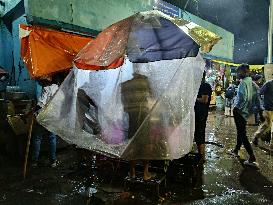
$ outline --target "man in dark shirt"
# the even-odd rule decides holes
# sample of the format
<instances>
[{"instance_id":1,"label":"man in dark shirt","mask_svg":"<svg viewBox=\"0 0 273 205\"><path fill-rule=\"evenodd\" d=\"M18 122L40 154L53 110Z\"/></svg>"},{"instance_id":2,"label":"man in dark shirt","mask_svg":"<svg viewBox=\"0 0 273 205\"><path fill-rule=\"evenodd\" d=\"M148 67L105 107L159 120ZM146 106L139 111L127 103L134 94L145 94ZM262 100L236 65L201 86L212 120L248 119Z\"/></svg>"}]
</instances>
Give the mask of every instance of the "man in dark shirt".
<instances>
[{"instance_id":1,"label":"man in dark shirt","mask_svg":"<svg viewBox=\"0 0 273 205\"><path fill-rule=\"evenodd\" d=\"M262 138L271 130L272 133L271 127L273 126L272 122L273 124L273 79L268 81L267 81L263 86L260 91L261 94L264 95L264 108L265 110L263 111L264 121L260 126L257 131L254 135L253 145L258 145L258 139L261 138ZM271 148L273 148L273 144L271 142Z\"/></svg>"},{"instance_id":2,"label":"man in dark shirt","mask_svg":"<svg viewBox=\"0 0 273 205\"><path fill-rule=\"evenodd\" d=\"M206 74L204 71L202 82L200 86L195 105L194 110L195 108L195 141L197 145L198 151L198 152L202 157L203 162L205 162L205 133L206 125L211 97L212 91L211 86L207 83L205 82L205 78Z\"/></svg>"}]
</instances>

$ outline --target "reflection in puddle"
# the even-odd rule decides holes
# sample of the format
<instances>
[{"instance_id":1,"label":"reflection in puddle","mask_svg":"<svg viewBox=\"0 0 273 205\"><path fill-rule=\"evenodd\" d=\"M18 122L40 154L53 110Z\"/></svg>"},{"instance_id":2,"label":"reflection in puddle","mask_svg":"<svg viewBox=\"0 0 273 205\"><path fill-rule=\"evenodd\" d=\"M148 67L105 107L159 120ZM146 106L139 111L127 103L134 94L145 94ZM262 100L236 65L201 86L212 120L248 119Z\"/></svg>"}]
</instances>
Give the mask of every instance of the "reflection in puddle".
<instances>
[{"instance_id":1,"label":"reflection in puddle","mask_svg":"<svg viewBox=\"0 0 273 205\"><path fill-rule=\"evenodd\" d=\"M254 151L261 168L259 172L250 168L244 168L239 160L226 154L227 151L235 145L236 137L236 133L233 118L227 118L217 113L211 113L208 119L208 123L206 133L208 144L206 144L206 155L207 161L203 168L195 169L192 165L195 159L189 157L188 161L173 161L169 163L166 185L166 188L162 182L160 185L160 195L158 196L153 186L147 187L144 183L138 187L131 187L127 190L124 186L124 178L128 175L129 164L118 160L107 160L107 158L98 158L94 155L87 154L88 160L80 164L76 164L78 160L77 155L72 149L58 154L62 164L55 170L43 167L32 171L28 179L23 182L17 178L18 172L8 170L0 174L4 176L8 173L13 177L1 178L0 185L0 204L32 204L33 201L38 201L40 205L47 204L60 205L70 204L123 205L140 204L138 205L155 204L169 205L182 204L190 204L194 205L205 204L219 204L223 205L242 204L273 204L273 177L272 172L273 160L268 151L259 147L254 147ZM164 174L163 165L157 162L152 165L159 168L153 170ZM257 128L257 127L248 127L249 137ZM246 150L242 149L240 157L244 158ZM138 169L142 170L141 164ZM266 148L267 145L261 145ZM183 166L178 165L181 162Z\"/></svg>"}]
</instances>

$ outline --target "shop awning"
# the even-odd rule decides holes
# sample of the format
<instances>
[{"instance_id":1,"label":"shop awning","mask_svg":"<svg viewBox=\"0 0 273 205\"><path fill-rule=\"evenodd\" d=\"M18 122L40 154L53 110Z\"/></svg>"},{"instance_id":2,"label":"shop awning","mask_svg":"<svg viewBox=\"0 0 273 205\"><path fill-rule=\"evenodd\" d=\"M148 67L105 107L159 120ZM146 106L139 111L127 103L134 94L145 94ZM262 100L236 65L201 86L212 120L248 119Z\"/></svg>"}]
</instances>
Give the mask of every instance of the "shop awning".
<instances>
[{"instance_id":1,"label":"shop awning","mask_svg":"<svg viewBox=\"0 0 273 205\"><path fill-rule=\"evenodd\" d=\"M235 67L237 67L241 64L237 64L229 62L228 62L217 60L213 60L211 61L216 62L220 64L223 64ZM263 65L249 65L250 69L251 70L256 71L260 70L265 66Z\"/></svg>"},{"instance_id":2,"label":"shop awning","mask_svg":"<svg viewBox=\"0 0 273 205\"><path fill-rule=\"evenodd\" d=\"M75 34L48 29L38 26L34 26L20 25L21 51L21 55L32 78L39 78L45 76L51 75L58 72L70 69L73 65L72 64L73 59L76 55L88 42L92 41L92 37L87 37Z\"/></svg>"}]
</instances>

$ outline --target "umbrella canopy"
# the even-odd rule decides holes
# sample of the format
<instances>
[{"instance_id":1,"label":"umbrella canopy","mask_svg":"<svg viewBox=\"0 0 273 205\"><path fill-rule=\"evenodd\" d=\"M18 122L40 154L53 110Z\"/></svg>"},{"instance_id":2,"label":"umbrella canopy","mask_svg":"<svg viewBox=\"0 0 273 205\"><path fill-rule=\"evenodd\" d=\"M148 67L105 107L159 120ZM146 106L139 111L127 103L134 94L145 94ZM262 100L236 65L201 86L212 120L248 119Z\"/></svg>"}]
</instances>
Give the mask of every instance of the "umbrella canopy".
<instances>
[{"instance_id":1,"label":"umbrella canopy","mask_svg":"<svg viewBox=\"0 0 273 205\"><path fill-rule=\"evenodd\" d=\"M212 33L202 29L192 28L186 29L189 22L174 19L157 11L150 11L146 12L141 12L127 18L112 25L100 33L95 40L84 47L79 53L74 60L75 64L78 68L96 70L108 68L116 68L122 65L124 61L124 57L126 54L131 62L136 63L152 62L162 60L179 59L187 57L194 57L197 55L201 43L208 43L212 44L217 42L220 38ZM207 41L209 35L210 36L213 41Z\"/></svg>"}]
</instances>

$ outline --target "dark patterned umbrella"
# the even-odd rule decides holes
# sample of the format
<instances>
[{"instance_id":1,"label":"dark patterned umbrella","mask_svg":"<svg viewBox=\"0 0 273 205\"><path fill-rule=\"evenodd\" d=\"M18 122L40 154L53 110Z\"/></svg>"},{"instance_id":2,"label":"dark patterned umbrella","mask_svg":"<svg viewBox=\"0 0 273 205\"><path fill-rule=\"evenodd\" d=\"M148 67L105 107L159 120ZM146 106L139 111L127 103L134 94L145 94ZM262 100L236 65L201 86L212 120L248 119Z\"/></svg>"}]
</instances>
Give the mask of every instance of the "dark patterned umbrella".
<instances>
[{"instance_id":1,"label":"dark patterned umbrella","mask_svg":"<svg viewBox=\"0 0 273 205\"><path fill-rule=\"evenodd\" d=\"M123 64L124 56L127 55L130 61L134 63L141 63L165 60L179 59L187 57L194 57L198 54L199 48L197 36L199 31L187 29L190 32L185 32L186 28L183 28L183 23L186 24L190 22L177 21L157 11L149 11L147 12L141 12L127 18L112 25L101 32L95 40L80 51L74 61L78 68L96 70L110 68L117 68ZM221 38L216 37L217 41Z\"/></svg>"}]
</instances>

